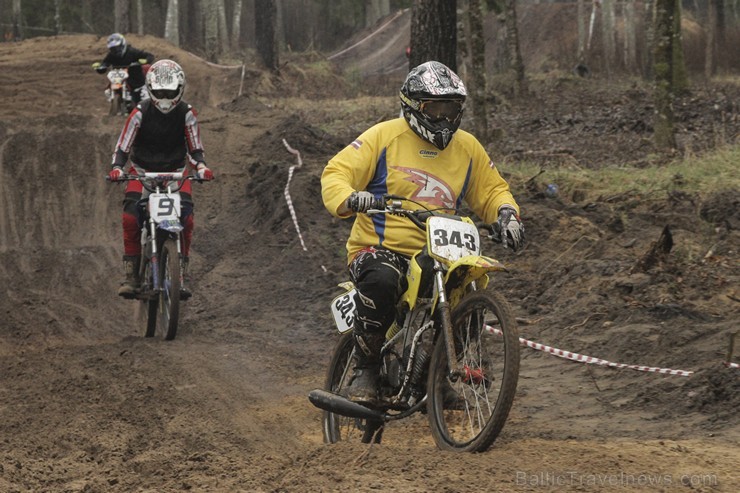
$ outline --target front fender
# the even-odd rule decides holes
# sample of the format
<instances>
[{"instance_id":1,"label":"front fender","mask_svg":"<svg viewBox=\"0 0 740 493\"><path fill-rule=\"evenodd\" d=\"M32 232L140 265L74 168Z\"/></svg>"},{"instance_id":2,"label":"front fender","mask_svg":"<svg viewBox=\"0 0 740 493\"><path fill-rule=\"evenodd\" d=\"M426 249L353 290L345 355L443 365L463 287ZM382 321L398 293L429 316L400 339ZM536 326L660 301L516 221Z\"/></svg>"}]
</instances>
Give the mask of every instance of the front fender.
<instances>
[{"instance_id":1,"label":"front fender","mask_svg":"<svg viewBox=\"0 0 740 493\"><path fill-rule=\"evenodd\" d=\"M184 227L179 220L172 219L170 220L162 220L157 223L157 228L161 229L168 232L177 234L184 229Z\"/></svg>"},{"instance_id":2,"label":"front fender","mask_svg":"<svg viewBox=\"0 0 740 493\"><path fill-rule=\"evenodd\" d=\"M454 262L449 268L445 278L445 288L447 292L449 302L452 307L456 306L466 291L467 286L476 281L478 289L482 289L487 286L489 279L487 273L497 271L507 271L506 267L498 261L490 257L473 255L464 257Z\"/></svg>"}]
</instances>

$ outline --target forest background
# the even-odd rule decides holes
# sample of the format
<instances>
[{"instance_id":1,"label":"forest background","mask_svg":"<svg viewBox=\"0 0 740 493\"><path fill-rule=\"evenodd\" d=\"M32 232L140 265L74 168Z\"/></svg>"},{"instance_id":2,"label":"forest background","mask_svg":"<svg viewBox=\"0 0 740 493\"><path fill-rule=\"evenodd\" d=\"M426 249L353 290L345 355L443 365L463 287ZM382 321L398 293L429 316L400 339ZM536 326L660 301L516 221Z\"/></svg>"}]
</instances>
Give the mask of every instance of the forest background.
<instances>
[{"instance_id":1,"label":"forest background","mask_svg":"<svg viewBox=\"0 0 740 493\"><path fill-rule=\"evenodd\" d=\"M533 71L553 69L564 63L570 69L578 62L587 61L589 69L602 72L650 75L651 38L655 5L666 2L650 0L517 0L451 1L375 0L360 1L346 0L0 0L0 25L4 41L59 34L96 34L101 36L116 32L162 37L177 46L205 57L211 61L228 60L252 61L261 36L267 36L281 53L319 52L332 54L360 32L383 22L389 15L402 9L426 7L431 4L457 5L459 32L464 32L465 11L480 4L485 18L484 30L488 47L504 37L501 27L506 25L506 18L519 11L519 18L535 16L544 28L522 33L522 43L539 43L540 58L527 61L527 69ZM670 0L682 9L679 14L687 68L691 72L710 76L739 70L740 53L740 0ZM547 34L554 26L570 35L558 37L557 46L547 46ZM497 70L495 63L489 63L489 71Z\"/></svg>"}]
</instances>

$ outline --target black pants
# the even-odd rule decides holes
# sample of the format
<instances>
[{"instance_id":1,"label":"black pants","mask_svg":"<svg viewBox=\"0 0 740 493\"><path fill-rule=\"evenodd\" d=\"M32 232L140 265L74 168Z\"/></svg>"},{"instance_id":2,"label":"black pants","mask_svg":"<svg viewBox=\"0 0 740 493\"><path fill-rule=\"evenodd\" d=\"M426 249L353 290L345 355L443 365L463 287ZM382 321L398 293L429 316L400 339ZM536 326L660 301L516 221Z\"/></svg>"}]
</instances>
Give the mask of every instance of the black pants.
<instances>
[{"instance_id":1,"label":"black pants","mask_svg":"<svg viewBox=\"0 0 740 493\"><path fill-rule=\"evenodd\" d=\"M382 248L366 248L359 252L349 265L349 273L358 293L356 297L357 315L355 326L355 333L362 336L366 336L382 344L386 331L394 321L396 314L396 305L405 288L406 281L405 274L408 267L408 259L400 254Z\"/></svg>"}]
</instances>

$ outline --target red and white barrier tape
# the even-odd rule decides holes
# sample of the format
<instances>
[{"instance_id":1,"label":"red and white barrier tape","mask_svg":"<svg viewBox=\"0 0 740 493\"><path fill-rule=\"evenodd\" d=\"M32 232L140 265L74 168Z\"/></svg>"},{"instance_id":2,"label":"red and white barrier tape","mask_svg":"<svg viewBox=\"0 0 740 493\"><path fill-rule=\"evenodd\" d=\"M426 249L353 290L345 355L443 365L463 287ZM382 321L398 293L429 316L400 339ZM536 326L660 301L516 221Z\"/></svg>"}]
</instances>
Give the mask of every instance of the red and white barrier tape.
<instances>
[{"instance_id":1,"label":"red and white barrier tape","mask_svg":"<svg viewBox=\"0 0 740 493\"><path fill-rule=\"evenodd\" d=\"M292 219L300 241L302 249L307 252L308 250L306 246L297 220L297 216L294 208L290 194L290 184L295 169L302 167L302 159L299 151L292 148L285 139L281 140L288 151L296 156L297 164L290 167L289 169L287 182L284 190L284 194ZM327 270L324 265L320 266L325 273Z\"/></svg>"},{"instance_id":2,"label":"red and white barrier tape","mask_svg":"<svg viewBox=\"0 0 740 493\"><path fill-rule=\"evenodd\" d=\"M229 69L242 69L243 71L244 64L232 65L226 65L214 63L207 60L191 52L187 52L187 54L195 58L208 65L216 68Z\"/></svg>"},{"instance_id":3,"label":"red and white barrier tape","mask_svg":"<svg viewBox=\"0 0 740 493\"><path fill-rule=\"evenodd\" d=\"M520 337L519 340L520 344L536 350L542 351L562 358L584 363L619 368L626 368L641 371L672 375L686 376L690 376L695 372L684 370L677 370L664 368L616 363L605 360L555 348L542 344L533 342ZM486 330L497 335L502 335L502 330L486 324ZM727 362L724 362L725 366L732 368L740 368L740 364Z\"/></svg>"},{"instance_id":4,"label":"red and white barrier tape","mask_svg":"<svg viewBox=\"0 0 740 493\"><path fill-rule=\"evenodd\" d=\"M284 191L284 195L296 230L303 250L307 252L307 249L298 224L297 218L290 194L289 187L295 169L302 166L302 159L299 151L292 148L284 138L282 141L288 151L296 156L297 162L298 164L290 167L289 170L287 182Z\"/></svg>"}]
</instances>

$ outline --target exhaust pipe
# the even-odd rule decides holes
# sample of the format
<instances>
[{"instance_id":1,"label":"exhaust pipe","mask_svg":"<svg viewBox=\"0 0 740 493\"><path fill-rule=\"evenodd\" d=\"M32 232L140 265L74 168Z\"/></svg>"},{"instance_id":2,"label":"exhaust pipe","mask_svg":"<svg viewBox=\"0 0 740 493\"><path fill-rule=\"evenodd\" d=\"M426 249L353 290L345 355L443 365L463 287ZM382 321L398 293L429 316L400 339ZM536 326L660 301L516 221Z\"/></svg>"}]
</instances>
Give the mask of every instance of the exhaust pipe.
<instances>
[{"instance_id":1,"label":"exhaust pipe","mask_svg":"<svg viewBox=\"0 0 740 493\"><path fill-rule=\"evenodd\" d=\"M388 418L386 414L369 408L348 399L338 394L321 389L314 389L309 394L309 400L317 408L343 416L362 419L385 422Z\"/></svg>"}]
</instances>

